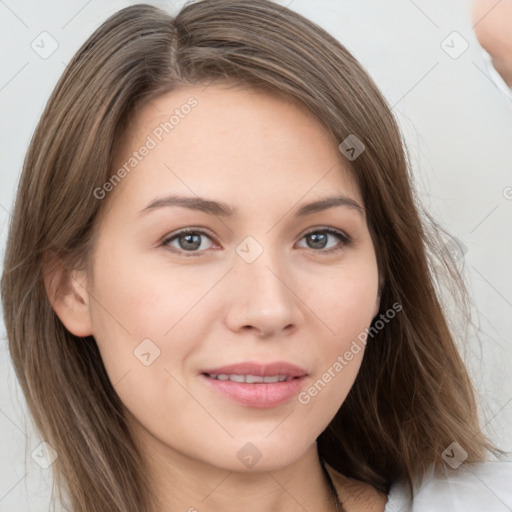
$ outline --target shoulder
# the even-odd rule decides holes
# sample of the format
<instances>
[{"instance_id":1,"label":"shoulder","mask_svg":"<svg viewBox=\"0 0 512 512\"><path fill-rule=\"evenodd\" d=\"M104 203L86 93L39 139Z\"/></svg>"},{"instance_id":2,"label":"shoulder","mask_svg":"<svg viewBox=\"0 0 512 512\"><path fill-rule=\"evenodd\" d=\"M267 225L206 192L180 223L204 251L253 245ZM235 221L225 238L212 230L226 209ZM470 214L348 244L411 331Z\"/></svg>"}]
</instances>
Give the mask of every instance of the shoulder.
<instances>
[{"instance_id":1,"label":"shoulder","mask_svg":"<svg viewBox=\"0 0 512 512\"><path fill-rule=\"evenodd\" d=\"M414 488L414 493L412 501L405 482L397 482L391 488L386 506L385 512L426 512L434 510L443 510L471 512L486 510L494 512L510 512L512 508L512 462L487 462L475 464L463 464L455 470L445 465L443 470L435 475L432 468Z\"/></svg>"}]
</instances>

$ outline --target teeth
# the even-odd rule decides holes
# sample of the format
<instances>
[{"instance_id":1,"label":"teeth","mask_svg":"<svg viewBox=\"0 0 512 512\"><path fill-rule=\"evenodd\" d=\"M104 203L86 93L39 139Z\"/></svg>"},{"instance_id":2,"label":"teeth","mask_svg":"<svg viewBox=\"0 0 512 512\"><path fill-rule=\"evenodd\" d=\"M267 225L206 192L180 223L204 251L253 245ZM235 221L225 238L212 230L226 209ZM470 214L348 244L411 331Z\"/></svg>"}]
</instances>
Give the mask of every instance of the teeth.
<instances>
[{"instance_id":1,"label":"teeth","mask_svg":"<svg viewBox=\"0 0 512 512\"><path fill-rule=\"evenodd\" d=\"M264 379L268 379L260 376L247 375L242 381L243 382L244 381L247 383L251 383L249 384L255 383L270 382ZM278 380L274 381L272 382L278 382L276 381Z\"/></svg>"},{"instance_id":2,"label":"teeth","mask_svg":"<svg viewBox=\"0 0 512 512\"><path fill-rule=\"evenodd\" d=\"M238 375L234 374L230 375L222 374L208 374L209 377L218 380L225 381L229 380L234 382L254 384L255 383L274 383L283 382L287 380L291 380L293 378L282 375L267 376L263 377L262 376L246 375Z\"/></svg>"}]
</instances>

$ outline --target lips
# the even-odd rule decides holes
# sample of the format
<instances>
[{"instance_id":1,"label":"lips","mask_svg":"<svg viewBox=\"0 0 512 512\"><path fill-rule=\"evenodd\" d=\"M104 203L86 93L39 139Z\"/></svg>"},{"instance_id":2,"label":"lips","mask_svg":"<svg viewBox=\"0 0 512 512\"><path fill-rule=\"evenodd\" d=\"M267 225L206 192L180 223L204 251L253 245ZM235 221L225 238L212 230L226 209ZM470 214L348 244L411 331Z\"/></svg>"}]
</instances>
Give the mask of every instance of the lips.
<instances>
[{"instance_id":1,"label":"lips","mask_svg":"<svg viewBox=\"0 0 512 512\"><path fill-rule=\"evenodd\" d=\"M288 401L300 390L308 374L304 369L287 362L279 362L264 364L249 362L242 363L202 370L200 375L211 388L228 398L245 406L259 408L275 407Z\"/></svg>"}]
</instances>

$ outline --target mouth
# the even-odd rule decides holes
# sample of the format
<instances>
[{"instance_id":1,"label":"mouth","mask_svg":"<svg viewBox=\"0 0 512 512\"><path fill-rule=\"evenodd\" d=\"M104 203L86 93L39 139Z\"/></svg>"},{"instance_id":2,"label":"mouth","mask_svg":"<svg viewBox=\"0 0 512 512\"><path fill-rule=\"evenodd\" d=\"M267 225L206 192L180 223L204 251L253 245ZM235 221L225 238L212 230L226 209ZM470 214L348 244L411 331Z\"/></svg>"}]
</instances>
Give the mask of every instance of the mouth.
<instances>
[{"instance_id":1,"label":"mouth","mask_svg":"<svg viewBox=\"0 0 512 512\"><path fill-rule=\"evenodd\" d=\"M205 370L199 373L209 387L224 397L246 407L261 408L270 408L279 406L287 402L300 391L308 375L306 371L299 367L290 363L280 362L265 364L249 362Z\"/></svg>"},{"instance_id":2,"label":"mouth","mask_svg":"<svg viewBox=\"0 0 512 512\"><path fill-rule=\"evenodd\" d=\"M230 381L234 382L251 384L270 383L286 382L301 377L289 377L285 375L264 376L253 375L229 374L207 374L209 373L203 375L205 375L212 379L223 381Z\"/></svg>"}]
</instances>

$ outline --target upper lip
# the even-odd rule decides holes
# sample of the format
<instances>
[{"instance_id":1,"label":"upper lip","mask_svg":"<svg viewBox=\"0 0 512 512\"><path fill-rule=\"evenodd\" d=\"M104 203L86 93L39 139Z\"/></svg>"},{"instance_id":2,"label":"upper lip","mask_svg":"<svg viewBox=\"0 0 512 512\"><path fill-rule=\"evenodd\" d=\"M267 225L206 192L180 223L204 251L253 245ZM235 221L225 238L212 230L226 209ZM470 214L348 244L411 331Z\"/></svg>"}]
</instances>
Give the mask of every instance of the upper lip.
<instances>
[{"instance_id":1,"label":"upper lip","mask_svg":"<svg viewBox=\"0 0 512 512\"><path fill-rule=\"evenodd\" d=\"M280 361L269 363L245 362L219 367L206 369L200 372L204 374L212 374L217 375L221 374L230 375L248 375L265 377L270 376L280 375L288 377L299 377L307 375L307 372L303 369L291 363Z\"/></svg>"}]
</instances>

